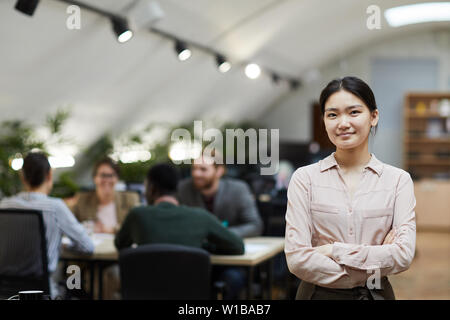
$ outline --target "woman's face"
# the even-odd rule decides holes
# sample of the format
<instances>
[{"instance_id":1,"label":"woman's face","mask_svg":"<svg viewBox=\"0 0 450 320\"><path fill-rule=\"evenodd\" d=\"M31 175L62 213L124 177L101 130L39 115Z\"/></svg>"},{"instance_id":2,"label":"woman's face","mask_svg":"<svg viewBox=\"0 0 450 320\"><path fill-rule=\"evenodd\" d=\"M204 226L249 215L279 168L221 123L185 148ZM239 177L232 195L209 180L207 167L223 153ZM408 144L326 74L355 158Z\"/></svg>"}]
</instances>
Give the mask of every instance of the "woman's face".
<instances>
[{"instance_id":1,"label":"woman's face","mask_svg":"<svg viewBox=\"0 0 450 320\"><path fill-rule=\"evenodd\" d=\"M330 141L339 149L351 149L359 146L367 141L371 126L375 126L378 121L378 110L371 112L365 103L359 98L353 94L344 90L340 90L329 97L325 104L324 121L325 127Z\"/></svg>"},{"instance_id":2,"label":"woman's face","mask_svg":"<svg viewBox=\"0 0 450 320\"><path fill-rule=\"evenodd\" d=\"M118 178L113 168L106 164L103 164L98 167L96 174L94 178L94 182L96 186L96 190L99 192L105 193L109 193L114 192L114 188L116 183L118 182Z\"/></svg>"}]
</instances>

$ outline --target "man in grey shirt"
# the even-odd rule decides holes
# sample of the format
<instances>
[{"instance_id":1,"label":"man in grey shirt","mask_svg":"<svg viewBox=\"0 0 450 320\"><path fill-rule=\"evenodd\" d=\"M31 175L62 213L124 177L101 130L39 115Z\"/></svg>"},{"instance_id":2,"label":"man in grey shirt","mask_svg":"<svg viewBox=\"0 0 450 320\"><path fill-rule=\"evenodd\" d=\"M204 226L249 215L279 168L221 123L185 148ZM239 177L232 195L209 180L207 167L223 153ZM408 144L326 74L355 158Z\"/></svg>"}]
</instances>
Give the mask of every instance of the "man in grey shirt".
<instances>
[{"instance_id":1,"label":"man in grey shirt","mask_svg":"<svg viewBox=\"0 0 450 320\"><path fill-rule=\"evenodd\" d=\"M57 268L61 244L62 235L64 234L72 240L73 248L78 251L88 253L93 253L94 249L94 244L84 227L80 224L64 202L60 199L47 196L53 187L52 176L52 172L47 157L41 153L30 153L25 157L21 177L26 190L12 197L3 199L0 203L0 208L12 208L41 210L46 232L48 264L48 269L50 276L51 294L53 299L58 293L55 278L53 274ZM18 237L21 235L13 235Z\"/></svg>"},{"instance_id":2,"label":"man in grey shirt","mask_svg":"<svg viewBox=\"0 0 450 320\"><path fill-rule=\"evenodd\" d=\"M259 215L254 198L249 188L246 183L235 179L227 178L221 178L225 172L224 165L212 163L212 158L207 161L203 161L207 158L202 158L196 160L192 165L191 171L192 177L181 181L178 187L177 197L180 203L188 206L204 208L213 214L226 226L242 238L247 237L258 236L262 234L263 222Z\"/></svg>"}]
</instances>

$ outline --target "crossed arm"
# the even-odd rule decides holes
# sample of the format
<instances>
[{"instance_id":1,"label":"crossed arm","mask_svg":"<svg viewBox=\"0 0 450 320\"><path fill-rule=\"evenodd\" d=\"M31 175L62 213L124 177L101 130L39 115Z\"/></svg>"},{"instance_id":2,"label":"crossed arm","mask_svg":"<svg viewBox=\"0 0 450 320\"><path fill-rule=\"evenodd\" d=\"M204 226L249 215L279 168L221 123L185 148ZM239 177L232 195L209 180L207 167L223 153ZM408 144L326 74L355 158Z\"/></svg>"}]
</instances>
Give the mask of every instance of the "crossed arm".
<instances>
[{"instance_id":1,"label":"crossed arm","mask_svg":"<svg viewBox=\"0 0 450 320\"><path fill-rule=\"evenodd\" d=\"M304 280L321 286L333 288L350 288L364 285L366 281L372 274L369 270L379 269L381 276L398 273L408 269L414 256L415 246L415 216L414 212L415 202L412 180L407 173L401 175L397 188L393 224L393 229L387 234L382 245L365 245L336 242L313 248L311 244L311 238L313 226L309 214L309 193L308 178L304 172L299 171L292 179L288 192L288 206L286 216L286 240L285 251L289 270L298 277Z\"/></svg>"}]
</instances>

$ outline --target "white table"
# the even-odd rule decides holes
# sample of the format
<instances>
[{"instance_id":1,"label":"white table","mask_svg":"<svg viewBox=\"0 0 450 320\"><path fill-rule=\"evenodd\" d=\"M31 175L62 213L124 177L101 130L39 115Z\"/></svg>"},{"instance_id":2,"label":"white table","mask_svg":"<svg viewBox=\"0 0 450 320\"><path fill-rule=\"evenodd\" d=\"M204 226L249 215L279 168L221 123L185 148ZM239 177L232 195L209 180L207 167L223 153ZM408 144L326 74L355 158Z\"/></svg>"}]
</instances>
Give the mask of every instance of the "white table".
<instances>
[{"instance_id":1,"label":"white table","mask_svg":"<svg viewBox=\"0 0 450 320\"><path fill-rule=\"evenodd\" d=\"M250 300L253 296L251 288L254 276L254 268L264 263L269 263L268 270L268 291L271 292L272 278L273 258L284 251L284 237L255 237L244 239L245 247L245 253L242 255L210 255L212 265L241 266L246 268L248 272L248 279L247 296ZM118 262L118 252L114 245L114 235L104 234L95 234L92 236L95 246L94 254L90 255L71 252L67 250L63 250L61 254L61 259L65 261L78 261L90 264L91 270L91 288L93 288L95 272L96 268L98 271L99 300L102 298L102 271L104 267L112 264Z\"/></svg>"}]
</instances>

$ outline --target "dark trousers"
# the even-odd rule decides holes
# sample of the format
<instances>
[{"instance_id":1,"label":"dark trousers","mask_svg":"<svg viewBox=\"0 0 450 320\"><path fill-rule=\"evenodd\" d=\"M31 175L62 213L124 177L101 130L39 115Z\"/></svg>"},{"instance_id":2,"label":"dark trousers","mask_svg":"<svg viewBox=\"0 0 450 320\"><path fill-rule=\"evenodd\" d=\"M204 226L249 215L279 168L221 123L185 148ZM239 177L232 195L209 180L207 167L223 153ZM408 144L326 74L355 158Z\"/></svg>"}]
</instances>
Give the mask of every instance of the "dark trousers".
<instances>
[{"instance_id":1,"label":"dark trousers","mask_svg":"<svg viewBox=\"0 0 450 320\"><path fill-rule=\"evenodd\" d=\"M380 278L381 289L368 289L367 286L348 289L335 289L322 287L302 280L297 291L296 300L395 300L395 296L391 285L387 277Z\"/></svg>"},{"instance_id":2,"label":"dark trousers","mask_svg":"<svg viewBox=\"0 0 450 320\"><path fill-rule=\"evenodd\" d=\"M225 286L224 299L227 300L232 300L239 299L240 295L245 288L247 281L247 277L244 268L237 267L219 266L214 266L212 276L214 282L219 280L224 282L226 287Z\"/></svg>"}]
</instances>

